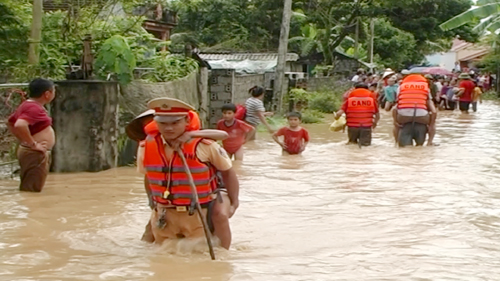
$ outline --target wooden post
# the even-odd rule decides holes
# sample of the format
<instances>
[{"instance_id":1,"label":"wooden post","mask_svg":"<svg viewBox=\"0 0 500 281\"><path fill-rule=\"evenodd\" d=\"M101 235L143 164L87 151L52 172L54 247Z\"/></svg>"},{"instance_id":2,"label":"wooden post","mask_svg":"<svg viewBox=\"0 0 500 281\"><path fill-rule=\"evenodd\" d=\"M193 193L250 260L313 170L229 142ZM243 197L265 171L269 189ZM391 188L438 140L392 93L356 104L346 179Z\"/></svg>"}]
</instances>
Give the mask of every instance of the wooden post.
<instances>
[{"instance_id":1,"label":"wooden post","mask_svg":"<svg viewBox=\"0 0 500 281\"><path fill-rule=\"evenodd\" d=\"M278 106L278 111L283 111L283 98L286 93L286 90L284 86L285 73L288 38L289 36L290 22L292 11L292 0L284 0L284 5L283 16L280 33L278 54L276 72L275 71L274 90L274 99Z\"/></svg>"},{"instance_id":2,"label":"wooden post","mask_svg":"<svg viewBox=\"0 0 500 281\"><path fill-rule=\"evenodd\" d=\"M43 0L33 0L33 12L31 30L29 41L28 63L34 65L39 63L39 51L41 39L42 26L43 8Z\"/></svg>"}]
</instances>

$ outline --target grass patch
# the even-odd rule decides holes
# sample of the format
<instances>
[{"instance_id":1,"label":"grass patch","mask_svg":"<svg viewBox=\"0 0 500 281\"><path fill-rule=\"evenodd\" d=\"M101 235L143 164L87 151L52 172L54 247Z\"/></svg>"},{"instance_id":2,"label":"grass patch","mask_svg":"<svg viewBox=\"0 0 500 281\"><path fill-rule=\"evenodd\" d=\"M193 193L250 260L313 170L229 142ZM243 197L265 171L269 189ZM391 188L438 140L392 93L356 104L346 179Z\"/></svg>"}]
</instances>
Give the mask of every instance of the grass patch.
<instances>
[{"instance_id":1,"label":"grass patch","mask_svg":"<svg viewBox=\"0 0 500 281\"><path fill-rule=\"evenodd\" d=\"M498 93L493 90L491 90L482 94L482 99L485 100L500 100Z\"/></svg>"}]
</instances>

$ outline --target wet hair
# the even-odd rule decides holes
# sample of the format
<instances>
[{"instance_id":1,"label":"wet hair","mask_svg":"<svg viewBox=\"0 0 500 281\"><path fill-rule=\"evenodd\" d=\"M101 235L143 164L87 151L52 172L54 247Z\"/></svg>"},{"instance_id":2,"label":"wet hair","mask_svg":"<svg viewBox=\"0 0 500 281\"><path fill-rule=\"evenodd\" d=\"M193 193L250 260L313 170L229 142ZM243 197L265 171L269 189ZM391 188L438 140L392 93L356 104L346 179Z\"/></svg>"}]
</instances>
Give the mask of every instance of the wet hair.
<instances>
[{"instance_id":1,"label":"wet hair","mask_svg":"<svg viewBox=\"0 0 500 281\"><path fill-rule=\"evenodd\" d=\"M300 112L291 112L287 114L287 119L291 118L292 117L296 117L300 120L302 120L302 116Z\"/></svg>"},{"instance_id":2,"label":"wet hair","mask_svg":"<svg viewBox=\"0 0 500 281\"><path fill-rule=\"evenodd\" d=\"M224 104L221 109L223 111L221 112L229 111L233 111L235 114L237 111L237 110L236 106L232 103L227 103L229 104Z\"/></svg>"},{"instance_id":3,"label":"wet hair","mask_svg":"<svg viewBox=\"0 0 500 281\"><path fill-rule=\"evenodd\" d=\"M34 98L38 98L42 96L46 91L50 91L54 87L54 83L51 81L46 79L39 78L32 80L29 84L29 97Z\"/></svg>"},{"instance_id":4,"label":"wet hair","mask_svg":"<svg viewBox=\"0 0 500 281\"><path fill-rule=\"evenodd\" d=\"M261 87L259 86L255 86L249 89L249 93L254 97L258 97L264 94L264 89Z\"/></svg>"},{"instance_id":5,"label":"wet hair","mask_svg":"<svg viewBox=\"0 0 500 281\"><path fill-rule=\"evenodd\" d=\"M354 87L356 89L361 89L359 88L367 89L369 88L368 85L367 85L364 83L359 83L359 82L355 84Z\"/></svg>"}]
</instances>

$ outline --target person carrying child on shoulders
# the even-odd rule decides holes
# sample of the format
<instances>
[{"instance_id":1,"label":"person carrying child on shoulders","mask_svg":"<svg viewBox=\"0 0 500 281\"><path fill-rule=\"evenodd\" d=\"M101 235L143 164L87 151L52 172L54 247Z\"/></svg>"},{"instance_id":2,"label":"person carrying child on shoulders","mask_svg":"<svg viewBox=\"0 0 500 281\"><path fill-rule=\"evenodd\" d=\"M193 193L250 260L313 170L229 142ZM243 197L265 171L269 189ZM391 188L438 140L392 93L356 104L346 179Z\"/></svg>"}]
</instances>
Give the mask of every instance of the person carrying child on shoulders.
<instances>
[{"instance_id":1,"label":"person carrying child on shoulders","mask_svg":"<svg viewBox=\"0 0 500 281\"><path fill-rule=\"evenodd\" d=\"M283 155L288 155L301 154L305 149L309 141L309 135L308 131L300 126L302 117L299 112L292 112L287 115L288 124L289 125L280 129L275 133L273 135L273 139L282 147L283 151ZM283 141L280 141L279 137L283 137Z\"/></svg>"},{"instance_id":2,"label":"person carrying child on shoulders","mask_svg":"<svg viewBox=\"0 0 500 281\"><path fill-rule=\"evenodd\" d=\"M231 104L224 104L222 107L223 119L219 120L217 124L217 129L227 132L229 136L227 139L223 140L223 147L226 151L231 159L234 154L234 160L242 161L244 152L243 144L250 140L250 139L254 134L255 128L243 121L235 118L235 113L237 112L237 108L234 104L230 103Z\"/></svg>"}]
</instances>

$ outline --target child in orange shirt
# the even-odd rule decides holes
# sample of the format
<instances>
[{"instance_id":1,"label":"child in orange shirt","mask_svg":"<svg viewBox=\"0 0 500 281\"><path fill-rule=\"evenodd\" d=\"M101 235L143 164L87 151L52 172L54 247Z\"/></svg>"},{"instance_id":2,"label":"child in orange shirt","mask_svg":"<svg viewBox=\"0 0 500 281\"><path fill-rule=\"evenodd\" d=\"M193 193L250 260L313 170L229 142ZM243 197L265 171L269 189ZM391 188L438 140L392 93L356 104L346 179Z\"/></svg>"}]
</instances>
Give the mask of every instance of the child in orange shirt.
<instances>
[{"instance_id":1,"label":"child in orange shirt","mask_svg":"<svg viewBox=\"0 0 500 281\"><path fill-rule=\"evenodd\" d=\"M477 104L479 100L479 103L482 103L482 97L481 99L482 92L481 88L477 86L477 82L475 82L476 86L474 89L472 96L472 106L473 112L476 112L477 110Z\"/></svg>"}]
</instances>

